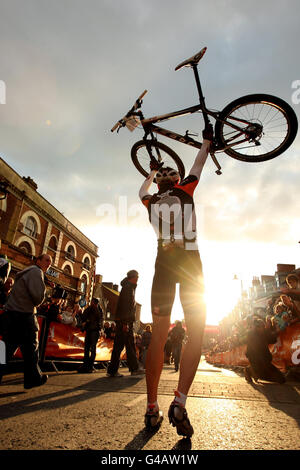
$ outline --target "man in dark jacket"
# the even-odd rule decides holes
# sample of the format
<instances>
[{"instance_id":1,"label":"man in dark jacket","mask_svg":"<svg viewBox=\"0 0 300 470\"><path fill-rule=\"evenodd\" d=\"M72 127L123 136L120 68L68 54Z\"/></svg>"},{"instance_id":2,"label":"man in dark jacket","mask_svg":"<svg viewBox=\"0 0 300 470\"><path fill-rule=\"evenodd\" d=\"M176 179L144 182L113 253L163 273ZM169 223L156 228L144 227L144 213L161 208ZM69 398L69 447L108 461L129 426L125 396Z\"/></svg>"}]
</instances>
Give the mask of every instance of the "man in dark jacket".
<instances>
[{"instance_id":1,"label":"man in dark jacket","mask_svg":"<svg viewBox=\"0 0 300 470\"><path fill-rule=\"evenodd\" d=\"M245 377L248 382L252 384L252 377L256 381L260 379L272 382L283 383L285 382L285 377L272 363L272 355L269 349L268 344L274 344L277 340L277 333L268 328L266 328L263 320L255 318L253 327L248 334L246 355L251 365L245 368Z\"/></svg>"},{"instance_id":2,"label":"man in dark jacket","mask_svg":"<svg viewBox=\"0 0 300 470\"><path fill-rule=\"evenodd\" d=\"M86 333L85 340L84 357L83 364L77 372L84 373L90 373L95 371L94 364L95 359L96 355L96 350L97 344L103 324L103 312L99 305L99 299L93 298L90 306L86 308L82 315L82 328Z\"/></svg>"},{"instance_id":3,"label":"man in dark jacket","mask_svg":"<svg viewBox=\"0 0 300 470\"><path fill-rule=\"evenodd\" d=\"M175 326L173 328L170 335L172 346L172 353L174 361L174 367L176 372L178 371L179 367L180 360L182 347L182 344L185 337L185 331L180 321L177 321Z\"/></svg>"},{"instance_id":4,"label":"man in dark jacket","mask_svg":"<svg viewBox=\"0 0 300 470\"><path fill-rule=\"evenodd\" d=\"M42 375L38 362L39 358L38 349L38 332L39 328L36 316L37 307L43 302L46 290L44 279L44 274L51 265L52 260L50 255L44 254L38 257L35 265L25 269L16 275L15 282L10 295L5 306L4 318L2 324L3 329L2 333L6 351L6 363L10 361L18 347L20 347L24 362L24 388L28 389L42 385L47 381L47 375ZM0 383L4 370L2 365L0 365Z\"/></svg>"},{"instance_id":5,"label":"man in dark jacket","mask_svg":"<svg viewBox=\"0 0 300 470\"><path fill-rule=\"evenodd\" d=\"M135 320L135 313L136 307L135 298L135 294L138 278L138 271L132 270L127 273L127 276L121 283L122 288L120 293L116 310L116 334L110 363L107 370L107 376L112 377L123 377L118 371L120 360L120 355L125 345L126 348L127 363L132 376L138 375L142 372L139 368L135 347L133 331L133 324Z\"/></svg>"}]
</instances>

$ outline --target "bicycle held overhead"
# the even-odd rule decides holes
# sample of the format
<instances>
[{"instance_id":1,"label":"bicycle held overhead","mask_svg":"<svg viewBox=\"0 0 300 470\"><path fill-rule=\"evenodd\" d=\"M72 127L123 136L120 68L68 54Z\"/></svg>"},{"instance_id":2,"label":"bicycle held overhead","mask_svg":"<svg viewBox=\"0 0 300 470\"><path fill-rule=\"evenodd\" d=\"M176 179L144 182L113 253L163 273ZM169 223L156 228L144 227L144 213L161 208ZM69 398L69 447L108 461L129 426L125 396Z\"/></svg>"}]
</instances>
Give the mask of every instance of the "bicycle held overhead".
<instances>
[{"instance_id":1,"label":"bicycle held overhead","mask_svg":"<svg viewBox=\"0 0 300 470\"><path fill-rule=\"evenodd\" d=\"M174 112L148 118L144 117L141 108L147 89L139 96L128 113L115 124L111 131L119 130L125 126L131 131L141 125L145 133L143 139L135 143L131 150L131 156L133 163L139 172L147 178L149 171L149 165L151 161L163 162L165 166L176 166L182 179L185 173L184 164L179 156L169 147L157 140L157 134L180 142L199 149L203 143L194 139L194 135L188 132L182 135L155 124L172 118L195 113L202 113L206 128L210 123L210 118L215 119L214 134L210 154L217 168L216 174L221 174L221 168L215 156L216 152L224 152L229 156L238 160L248 162L263 162L277 157L290 147L297 134L298 124L296 114L289 104L280 98L266 94L252 94L241 97L228 104L222 111L213 111L206 107L205 100L202 91L198 69L198 65L207 50L206 47L190 58L180 63L174 70L179 70L184 67L192 67L199 97L199 104Z\"/></svg>"}]
</instances>

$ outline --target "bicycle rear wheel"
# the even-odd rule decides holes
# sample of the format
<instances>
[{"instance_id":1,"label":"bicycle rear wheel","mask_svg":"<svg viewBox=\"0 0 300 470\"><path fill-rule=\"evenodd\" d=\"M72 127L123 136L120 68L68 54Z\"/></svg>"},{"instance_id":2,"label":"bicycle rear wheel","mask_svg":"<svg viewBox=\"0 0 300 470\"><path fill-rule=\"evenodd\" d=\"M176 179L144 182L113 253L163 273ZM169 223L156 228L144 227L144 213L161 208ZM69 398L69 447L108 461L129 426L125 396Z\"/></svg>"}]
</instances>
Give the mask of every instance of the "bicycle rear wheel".
<instances>
[{"instance_id":1,"label":"bicycle rear wheel","mask_svg":"<svg viewBox=\"0 0 300 470\"><path fill-rule=\"evenodd\" d=\"M169 167L177 169L180 175L181 179L183 179L185 174L185 168L183 163L179 156L171 149L163 143L153 140L149 140L147 145L150 146L152 155L160 162L164 162L164 167L170 166ZM147 177L150 172L150 157L144 140L140 140L134 144L131 150L131 155L132 161L137 170L144 176Z\"/></svg>"},{"instance_id":2,"label":"bicycle rear wheel","mask_svg":"<svg viewBox=\"0 0 300 470\"><path fill-rule=\"evenodd\" d=\"M262 162L277 157L290 147L297 134L298 124L297 118L293 109L283 100L274 96L265 94L255 94L242 97L228 104L220 114L215 126L215 133L220 147L225 153L234 158L242 161L251 162ZM231 127L230 124L238 126L241 130L241 132Z\"/></svg>"}]
</instances>

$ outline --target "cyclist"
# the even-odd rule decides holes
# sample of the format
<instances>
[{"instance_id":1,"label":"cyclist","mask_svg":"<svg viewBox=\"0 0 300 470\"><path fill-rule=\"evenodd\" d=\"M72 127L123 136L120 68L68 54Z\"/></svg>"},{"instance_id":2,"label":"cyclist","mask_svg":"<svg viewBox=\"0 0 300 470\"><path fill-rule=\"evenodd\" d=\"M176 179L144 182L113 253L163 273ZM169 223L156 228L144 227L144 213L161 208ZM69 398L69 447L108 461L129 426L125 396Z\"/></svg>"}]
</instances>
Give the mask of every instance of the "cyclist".
<instances>
[{"instance_id":1,"label":"cyclist","mask_svg":"<svg viewBox=\"0 0 300 470\"><path fill-rule=\"evenodd\" d=\"M185 406L188 392L195 376L201 355L202 338L206 319L206 311L203 296L204 290L201 260L197 246L195 210L193 199L193 193L199 181L201 173L207 158L213 136L213 130L210 124L203 132L203 145L198 153L188 176L181 182L177 171L168 167L164 168L159 164L155 163L150 165L151 172L141 187L139 194L141 200L148 210L150 221L158 236L158 249L153 280L151 298L153 321L152 337L146 360L147 405L145 420L146 427L151 428L158 426L163 418L157 400L157 392L164 359L164 347L167 339L170 322L170 317L175 295L176 283L180 283L180 298L184 313L188 339L181 358L179 379L174 399L170 406L168 414L170 423L177 428L177 434L192 437L193 429L190 423ZM155 177L158 188L158 192L152 195L148 192Z\"/></svg>"}]
</instances>

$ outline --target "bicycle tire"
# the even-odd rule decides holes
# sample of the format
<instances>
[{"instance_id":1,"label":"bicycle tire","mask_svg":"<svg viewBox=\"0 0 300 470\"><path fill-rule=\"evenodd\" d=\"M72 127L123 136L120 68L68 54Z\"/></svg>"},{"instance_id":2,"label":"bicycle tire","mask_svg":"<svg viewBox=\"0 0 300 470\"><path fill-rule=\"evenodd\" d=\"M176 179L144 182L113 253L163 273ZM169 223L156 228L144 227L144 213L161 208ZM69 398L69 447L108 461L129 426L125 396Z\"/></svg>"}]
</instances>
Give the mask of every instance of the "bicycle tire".
<instances>
[{"instance_id":1,"label":"bicycle tire","mask_svg":"<svg viewBox=\"0 0 300 470\"><path fill-rule=\"evenodd\" d=\"M160 152L161 161L165 161L166 166L170 166L174 168L174 162L179 173L182 181L185 174L185 168L183 163L180 157L170 148L166 145L158 141L154 140L149 140L147 145L151 145L151 150L155 150L154 156L156 157L158 152ZM131 150L131 158L133 163L136 168L143 176L147 177L150 172L150 158L146 147L146 143L144 140L136 141Z\"/></svg>"},{"instance_id":2,"label":"bicycle tire","mask_svg":"<svg viewBox=\"0 0 300 470\"><path fill-rule=\"evenodd\" d=\"M296 115L290 105L280 98L266 94L254 94L244 96L233 101L224 108L219 115L215 127L215 133L219 148L231 157L241 161L250 162L260 162L269 160L278 156L288 149L293 142L297 134L298 127L298 123ZM249 123L255 123L264 127L260 137L260 145L257 147L253 142L251 146L238 148L234 147L226 148L230 140L234 139L234 130L221 121L230 122L231 116L236 118L247 119ZM264 125L262 121L263 117L268 120ZM229 129L232 135L226 134ZM250 110L252 113L252 118L250 115ZM237 123L233 119L231 122ZM270 145L274 145L273 150ZM273 121L272 125L269 124ZM254 111L256 112L254 117Z\"/></svg>"}]
</instances>

